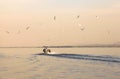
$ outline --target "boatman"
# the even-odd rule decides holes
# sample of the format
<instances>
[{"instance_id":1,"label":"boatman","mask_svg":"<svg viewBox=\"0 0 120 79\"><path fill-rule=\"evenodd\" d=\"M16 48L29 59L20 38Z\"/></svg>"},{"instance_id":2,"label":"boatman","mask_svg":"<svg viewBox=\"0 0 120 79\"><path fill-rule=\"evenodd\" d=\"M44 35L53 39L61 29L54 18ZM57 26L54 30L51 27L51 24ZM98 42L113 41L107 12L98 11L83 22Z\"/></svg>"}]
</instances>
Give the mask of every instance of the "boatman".
<instances>
[{"instance_id":1,"label":"boatman","mask_svg":"<svg viewBox=\"0 0 120 79\"><path fill-rule=\"evenodd\" d=\"M43 49L44 54L48 54L52 51L46 47Z\"/></svg>"}]
</instances>

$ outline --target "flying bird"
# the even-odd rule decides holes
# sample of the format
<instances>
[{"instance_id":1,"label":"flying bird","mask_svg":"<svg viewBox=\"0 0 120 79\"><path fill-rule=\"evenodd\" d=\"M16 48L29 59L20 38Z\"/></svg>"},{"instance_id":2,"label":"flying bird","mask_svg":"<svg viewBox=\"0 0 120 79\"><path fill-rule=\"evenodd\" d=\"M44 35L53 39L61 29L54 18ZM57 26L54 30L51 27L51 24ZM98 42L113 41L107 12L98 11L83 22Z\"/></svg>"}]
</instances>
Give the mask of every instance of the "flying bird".
<instances>
[{"instance_id":1,"label":"flying bird","mask_svg":"<svg viewBox=\"0 0 120 79\"><path fill-rule=\"evenodd\" d=\"M100 19L100 17L98 16L96 16L96 19Z\"/></svg>"},{"instance_id":2,"label":"flying bird","mask_svg":"<svg viewBox=\"0 0 120 79\"><path fill-rule=\"evenodd\" d=\"M80 15L78 15L77 18L78 20L80 17Z\"/></svg>"},{"instance_id":3,"label":"flying bird","mask_svg":"<svg viewBox=\"0 0 120 79\"><path fill-rule=\"evenodd\" d=\"M11 32L7 31L5 32L8 34Z\"/></svg>"},{"instance_id":4,"label":"flying bird","mask_svg":"<svg viewBox=\"0 0 120 79\"><path fill-rule=\"evenodd\" d=\"M96 20L101 23L104 23L102 18L98 16L96 16Z\"/></svg>"},{"instance_id":5,"label":"flying bird","mask_svg":"<svg viewBox=\"0 0 120 79\"><path fill-rule=\"evenodd\" d=\"M27 30L31 27L29 26L25 29Z\"/></svg>"},{"instance_id":6,"label":"flying bird","mask_svg":"<svg viewBox=\"0 0 120 79\"><path fill-rule=\"evenodd\" d=\"M54 20L56 20L56 16L54 16Z\"/></svg>"},{"instance_id":7,"label":"flying bird","mask_svg":"<svg viewBox=\"0 0 120 79\"><path fill-rule=\"evenodd\" d=\"M81 31L84 31L86 29L83 27L81 27Z\"/></svg>"}]
</instances>

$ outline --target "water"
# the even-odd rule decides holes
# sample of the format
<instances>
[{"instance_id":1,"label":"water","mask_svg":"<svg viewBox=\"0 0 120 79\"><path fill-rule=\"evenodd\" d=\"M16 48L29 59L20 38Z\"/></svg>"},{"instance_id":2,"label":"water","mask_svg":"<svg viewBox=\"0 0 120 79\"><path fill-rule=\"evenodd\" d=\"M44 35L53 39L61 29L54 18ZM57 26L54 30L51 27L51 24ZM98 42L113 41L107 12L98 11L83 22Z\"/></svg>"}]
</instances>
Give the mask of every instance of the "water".
<instances>
[{"instance_id":1,"label":"water","mask_svg":"<svg viewBox=\"0 0 120 79\"><path fill-rule=\"evenodd\" d=\"M54 48L50 49L54 52L54 54L46 55L39 54L42 53L42 49L36 48L14 48L10 49L2 48L0 50L0 61L1 59L0 66L0 79L90 79L88 78L95 79L120 79L120 48Z\"/></svg>"}]
</instances>

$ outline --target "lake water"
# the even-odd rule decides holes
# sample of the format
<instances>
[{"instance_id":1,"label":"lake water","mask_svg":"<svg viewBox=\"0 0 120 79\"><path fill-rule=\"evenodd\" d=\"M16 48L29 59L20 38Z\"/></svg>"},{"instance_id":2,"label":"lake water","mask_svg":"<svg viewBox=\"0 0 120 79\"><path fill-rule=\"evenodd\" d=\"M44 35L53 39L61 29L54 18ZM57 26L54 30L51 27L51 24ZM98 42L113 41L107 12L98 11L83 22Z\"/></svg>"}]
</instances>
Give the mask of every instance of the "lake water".
<instances>
[{"instance_id":1,"label":"lake water","mask_svg":"<svg viewBox=\"0 0 120 79\"><path fill-rule=\"evenodd\" d=\"M52 50L54 54L46 55L40 55L41 52L42 54L42 49L40 48L0 48L0 79L91 79L120 79L120 48L54 48L50 49Z\"/></svg>"}]
</instances>

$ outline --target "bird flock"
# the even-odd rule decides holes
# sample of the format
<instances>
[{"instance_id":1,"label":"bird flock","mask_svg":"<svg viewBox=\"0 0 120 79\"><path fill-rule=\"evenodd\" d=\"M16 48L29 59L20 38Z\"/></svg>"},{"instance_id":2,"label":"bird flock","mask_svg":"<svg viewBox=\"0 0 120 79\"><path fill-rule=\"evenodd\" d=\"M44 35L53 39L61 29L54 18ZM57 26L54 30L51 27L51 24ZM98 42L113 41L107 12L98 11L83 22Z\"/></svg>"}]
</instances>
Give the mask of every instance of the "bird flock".
<instances>
[{"instance_id":1,"label":"bird flock","mask_svg":"<svg viewBox=\"0 0 120 79\"><path fill-rule=\"evenodd\" d=\"M78 26L80 30L80 31L84 31L85 29L85 28L84 24L78 22ZM24 29L27 31L32 27L28 26ZM53 16L53 20L56 21L57 20L57 16ZM100 18L99 16L95 16L96 20L98 20L99 22ZM77 14L76 19L80 19L80 15L78 15ZM18 29L17 34L20 34L21 32L21 30L19 30ZM10 34L10 31L5 31L6 34ZM108 31L108 34L110 34L110 31Z\"/></svg>"}]
</instances>

